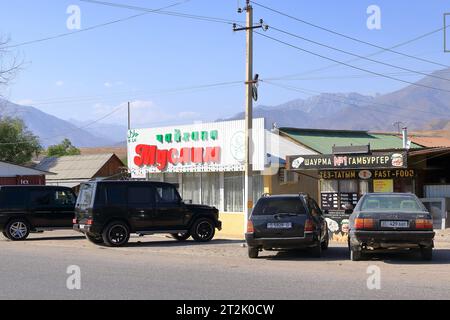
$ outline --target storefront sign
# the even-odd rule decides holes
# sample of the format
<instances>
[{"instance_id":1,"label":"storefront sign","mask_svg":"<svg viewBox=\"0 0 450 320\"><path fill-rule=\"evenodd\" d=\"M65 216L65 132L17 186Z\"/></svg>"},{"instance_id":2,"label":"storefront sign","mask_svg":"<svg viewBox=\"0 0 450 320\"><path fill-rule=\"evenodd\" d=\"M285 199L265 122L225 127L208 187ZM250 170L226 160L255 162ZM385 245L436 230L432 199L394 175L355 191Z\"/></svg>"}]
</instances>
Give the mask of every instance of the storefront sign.
<instances>
[{"instance_id":1,"label":"storefront sign","mask_svg":"<svg viewBox=\"0 0 450 320\"><path fill-rule=\"evenodd\" d=\"M411 169L395 169L391 170L387 169L382 169L378 170L344 170L322 171L319 172L319 178L326 180L351 180L358 179L367 180L372 178L375 179L390 179L407 178L411 178L415 177L415 170Z\"/></svg>"},{"instance_id":2,"label":"storefront sign","mask_svg":"<svg viewBox=\"0 0 450 320\"><path fill-rule=\"evenodd\" d=\"M399 152L379 153L375 152L367 155L316 155L294 156L288 157L289 168L292 170L328 170L351 169L379 169L402 168L407 168L407 152Z\"/></svg>"},{"instance_id":3,"label":"storefront sign","mask_svg":"<svg viewBox=\"0 0 450 320\"><path fill-rule=\"evenodd\" d=\"M245 124L243 120L209 123L202 123L182 126L132 130L128 131L128 165L134 178L144 178L147 173L170 172L213 172L244 171L245 142L244 129ZM255 119L253 125L253 171L263 170L266 162L264 119Z\"/></svg>"},{"instance_id":4,"label":"storefront sign","mask_svg":"<svg viewBox=\"0 0 450 320\"><path fill-rule=\"evenodd\" d=\"M385 179L383 180L373 180L373 191L376 193L385 193L394 192L394 181L392 180Z\"/></svg>"}]
</instances>

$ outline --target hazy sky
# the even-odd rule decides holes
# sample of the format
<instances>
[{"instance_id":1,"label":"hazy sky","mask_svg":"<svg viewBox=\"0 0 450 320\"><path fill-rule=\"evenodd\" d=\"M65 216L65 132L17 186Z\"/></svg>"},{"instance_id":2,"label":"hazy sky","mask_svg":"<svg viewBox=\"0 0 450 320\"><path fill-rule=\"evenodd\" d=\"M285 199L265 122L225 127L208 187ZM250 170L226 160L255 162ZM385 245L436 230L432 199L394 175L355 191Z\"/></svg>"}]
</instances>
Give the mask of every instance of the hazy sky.
<instances>
[{"instance_id":1,"label":"hazy sky","mask_svg":"<svg viewBox=\"0 0 450 320\"><path fill-rule=\"evenodd\" d=\"M134 110L133 121L139 126L189 122L201 120L214 120L244 110L244 83L212 88L181 91L177 89L224 82L243 81L245 74L245 33L233 33L231 25L187 19L151 13L133 19L55 39L11 48L10 56L17 55L25 60L23 68L12 84L0 92L8 99L33 106L64 119L92 120L99 118L131 100ZM258 0L257 2L316 24L385 47L389 47L442 27L444 12L450 12L450 3L442 0L348 0L344 1L326 0ZM263 79L299 73L295 80L284 80L277 83L323 92L338 92L383 93L403 87L402 83L369 75L346 67L336 67L314 72L310 71L333 63L255 35L255 71ZM106 6L74 0L0 0L0 33L11 38L11 45L71 32L67 27L67 7L77 5L81 10L81 30L103 23L142 13L136 10ZM336 36L255 6L255 21L262 17L267 24L356 54L367 55L380 50ZM244 0L193 0L165 10L244 21L246 16L236 12L238 2L243 6ZM443 33L439 32L397 50L402 52L450 65L450 53L443 54ZM258 104L275 105L306 95L261 83ZM269 30L265 34L341 61L347 61L355 57L339 53ZM390 53L384 53L371 58L416 70L430 72L441 67L428 63L423 63ZM105 0L112 2L154 9L183 1L179 0ZM367 10L370 5L377 5L381 10L381 30L369 30L367 26ZM393 74L403 71L362 60L350 63L377 72ZM125 124L125 107L103 121ZM397 76L409 81L418 80L418 75L402 74Z\"/></svg>"}]
</instances>

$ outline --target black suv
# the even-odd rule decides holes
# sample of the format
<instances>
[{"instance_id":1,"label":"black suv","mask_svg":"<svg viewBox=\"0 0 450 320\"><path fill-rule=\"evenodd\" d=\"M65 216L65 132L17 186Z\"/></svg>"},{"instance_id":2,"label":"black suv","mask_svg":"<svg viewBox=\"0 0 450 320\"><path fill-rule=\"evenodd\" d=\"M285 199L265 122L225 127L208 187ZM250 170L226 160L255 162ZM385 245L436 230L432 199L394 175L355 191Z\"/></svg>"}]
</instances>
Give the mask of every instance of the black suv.
<instances>
[{"instance_id":1,"label":"black suv","mask_svg":"<svg viewBox=\"0 0 450 320\"><path fill-rule=\"evenodd\" d=\"M25 240L28 236L30 232L37 232L46 230L63 229L71 229L74 216L74 209L76 200L76 196L72 189L64 187L42 186L0 186L0 229L4 236L9 239L14 241Z\"/></svg>"},{"instance_id":2,"label":"black suv","mask_svg":"<svg viewBox=\"0 0 450 320\"><path fill-rule=\"evenodd\" d=\"M104 244L108 246L121 246L127 243L132 232L142 236L159 233L166 233L170 234L179 241L187 240L191 235L195 241L205 242L209 241L214 237L216 228L220 230L221 226L216 208L204 205L184 204L174 184L144 181L95 181L82 184L75 211L76 215L73 228L78 231L84 233L91 242L98 244Z\"/></svg>"},{"instance_id":3,"label":"black suv","mask_svg":"<svg viewBox=\"0 0 450 320\"><path fill-rule=\"evenodd\" d=\"M320 257L323 251L328 248L329 241L327 224L325 219L321 210L315 201L307 195L301 194L289 195L264 196L259 199L250 216L247 227L246 240L248 248L248 254L250 258L257 258L259 251L264 249L268 250L283 249L298 249L309 248L315 257Z\"/></svg>"}]
</instances>

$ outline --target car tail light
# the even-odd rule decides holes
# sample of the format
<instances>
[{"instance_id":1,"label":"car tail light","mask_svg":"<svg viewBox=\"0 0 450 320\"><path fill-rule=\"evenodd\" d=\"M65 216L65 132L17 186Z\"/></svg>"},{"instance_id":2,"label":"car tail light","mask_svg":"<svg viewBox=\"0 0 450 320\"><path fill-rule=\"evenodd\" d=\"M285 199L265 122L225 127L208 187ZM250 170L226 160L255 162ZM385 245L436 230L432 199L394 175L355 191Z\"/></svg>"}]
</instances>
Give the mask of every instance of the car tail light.
<instances>
[{"instance_id":1,"label":"car tail light","mask_svg":"<svg viewBox=\"0 0 450 320\"><path fill-rule=\"evenodd\" d=\"M361 218L356 218L355 221L355 229L373 229L374 227L374 221L373 219Z\"/></svg>"},{"instance_id":2,"label":"car tail light","mask_svg":"<svg viewBox=\"0 0 450 320\"><path fill-rule=\"evenodd\" d=\"M73 224L77 224L77 220L75 217L72 221Z\"/></svg>"},{"instance_id":3,"label":"car tail light","mask_svg":"<svg viewBox=\"0 0 450 320\"><path fill-rule=\"evenodd\" d=\"M93 223L93 219L88 219L86 223L86 225L92 225Z\"/></svg>"},{"instance_id":4,"label":"car tail light","mask_svg":"<svg viewBox=\"0 0 450 320\"><path fill-rule=\"evenodd\" d=\"M313 232L314 230L314 225L312 220L309 219L305 221L305 225L304 230L306 232Z\"/></svg>"},{"instance_id":5,"label":"car tail light","mask_svg":"<svg viewBox=\"0 0 450 320\"><path fill-rule=\"evenodd\" d=\"M430 219L416 219L416 229L433 229L433 221Z\"/></svg>"},{"instance_id":6,"label":"car tail light","mask_svg":"<svg viewBox=\"0 0 450 320\"><path fill-rule=\"evenodd\" d=\"M250 220L248 220L247 227L247 233L254 233L254 226L252 221Z\"/></svg>"}]
</instances>

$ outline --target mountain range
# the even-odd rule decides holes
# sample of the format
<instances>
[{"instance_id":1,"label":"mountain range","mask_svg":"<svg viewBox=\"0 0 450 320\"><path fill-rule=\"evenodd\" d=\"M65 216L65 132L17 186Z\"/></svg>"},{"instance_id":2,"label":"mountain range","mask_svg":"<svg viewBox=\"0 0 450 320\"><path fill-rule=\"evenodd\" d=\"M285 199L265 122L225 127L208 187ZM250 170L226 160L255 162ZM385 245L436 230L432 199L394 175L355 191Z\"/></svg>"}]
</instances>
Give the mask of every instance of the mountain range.
<instances>
[{"instance_id":1,"label":"mountain range","mask_svg":"<svg viewBox=\"0 0 450 320\"><path fill-rule=\"evenodd\" d=\"M438 79L442 78L449 78L450 68L435 72L431 76L427 76L416 83L391 93L374 96L364 95L357 93L321 93L306 99L298 99L275 106L257 106L254 110L254 117L264 117L269 128L275 123L280 127L295 127L321 129L343 129L381 131L395 131L394 123L400 121L411 130L435 130L450 129L450 81ZM244 113L239 113L227 119L232 120L244 118ZM438 90L427 87L437 88Z\"/></svg>"},{"instance_id":2,"label":"mountain range","mask_svg":"<svg viewBox=\"0 0 450 320\"><path fill-rule=\"evenodd\" d=\"M254 110L254 117L262 117L266 119L266 125L269 129L274 123L279 127L294 127L320 129L338 129L384 131L395 131L394 123L400 121L411 130L441 130L450 131L450 80L446 80L450 72L449 68L437 72L401 89L387 94L372 96L355 93L321 93L306 99L298 99L274 106L258 105ZM73 144L79 147L92 147L124 145L126 134L126 126L101 123L92 124L90 121L64 120L43 112L34 107L16 104L0 98L0 117L8 116L21 118L32 132L40 138L41 144L45 147L61 142L65 138L69 138ZM244 119L244 113L239 113L223 120Z\"/></svg>"},{"instance_id":3,"label":"mountain range","mask_svg":"<svg viewBox=\"0 0 450 320\"><path fill-rule=\"evenodd\" d=\"M109 146L125 139L126 129L122 132L120 131L119 126L111 126L102 124L104 132L113 131L116 133L111 135L100 134L99 124L83 129L84 123L80 123L71 121L66 121L49 114L45 113L34 107L16 104L0 98L0 117L14 117L22 119L29 130L39 137L41 144L45 147L60 143L64 138L68 138L75 146L82 147L90 147ZM121 132L121 138L117 137Z\"/></svg>"}]
</instances>

